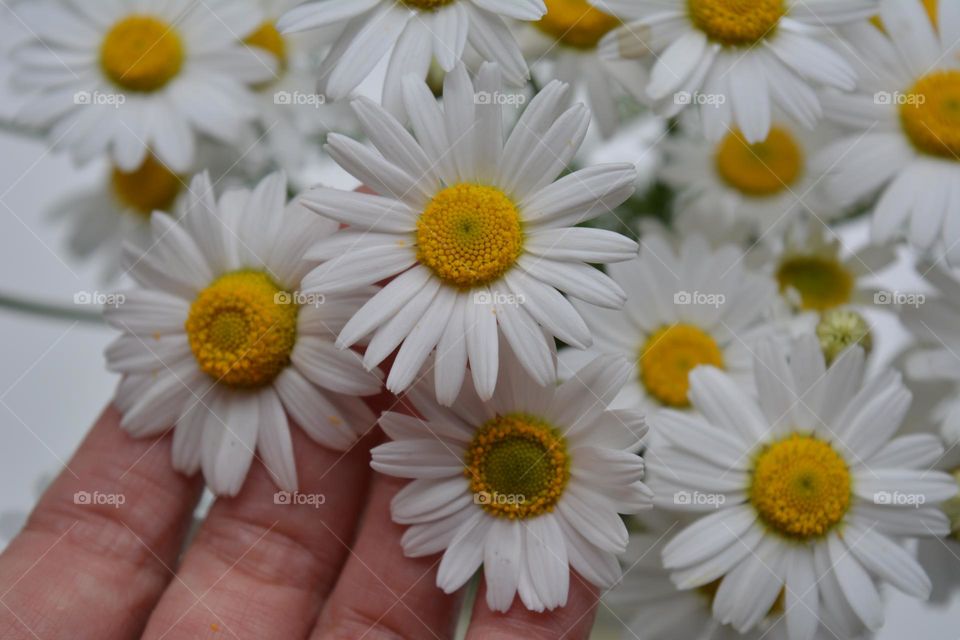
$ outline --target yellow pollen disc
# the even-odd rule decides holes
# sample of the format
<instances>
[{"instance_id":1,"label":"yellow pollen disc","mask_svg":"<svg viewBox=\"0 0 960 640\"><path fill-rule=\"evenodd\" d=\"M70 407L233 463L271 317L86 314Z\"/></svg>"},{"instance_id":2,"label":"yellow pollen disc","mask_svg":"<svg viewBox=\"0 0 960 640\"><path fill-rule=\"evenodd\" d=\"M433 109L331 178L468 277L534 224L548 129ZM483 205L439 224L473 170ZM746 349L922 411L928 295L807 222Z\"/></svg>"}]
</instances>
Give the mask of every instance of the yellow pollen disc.
<instances>
[{"instance_id":1,"label":"yellow pollen disc","mask_svg":"<svg viewBox=\"0 0 960 640\"><path fill-rule=\"evenodd\" d=\"M427 11L432 11L452 3L456 0L400 0L402 4L404 4L412 8Z\"/></svg>"},{"instance_id":2,"label":"yellow pollen disc","mask_svg":"<svg viewBox=\"0 0 960 640\"><path fill-rule=\"evenodd\" d=\"M491 419L478 429L466 452L464 474L469 480L475 503L494 516L516 519L532 518L553 510L562 495L570 475L570 462L565 439L557 430L539 418L523 414L509 414Z\"/></svg>"},{"instance_id":3,"label":"yellow pollen disc","mask_svg":"<svg viewBox=\"0 0 960 640\"><path fill-rule=\"evenodd\" d=\"M846 463L830 444L807 435L793 434L764 448L756 458L749 493L750 500L764 524L785 537L802 540L822 536L842 521L851 503L851 475Z\"/></svg>"},{"instance_id":4,"label":"yellow pollen disc","mask_svg":"<svg viewBox=\"0 0 960 640\"><path fill-rule=\"evenodd\" d=\"M787 258L779 266L776 276L781 293L792 289L800 295L802 309L823 311L846 304L850 301L855 285L854 277L845 266L835 259L814 255L801 255Z\"/></svg>"},{"instance_id":5,"label":"yellow pollen disc","mask_svg":"<svg viewBox=\"0 0 960 640\"><path fill-rule=\"evenodd\" d=\"M639 359L640 379L646 390L660 402L665 405L678 408L688 407L689 374L691 370L700 365L710 365L720 368L724 366L722 353L716 341L709 335L697 327L686 324L676 324L662 328L650 336L641 350Z\"/></svg>"},{"instance_id":6,"label":"yellow pollen disc","mask_svg":"<svg viewBox=\"0 0 960 640\"><path fill-rule=\"evenodd\" d=\"M796 183L802 173L804 162L803 152L793 135L786 130L778 127L772 127L766 140L753 144L748 144L739 131L729 133L719 145L715 160L716 169L723 181L738 191L748 196L761 197L774 195L787 189Z\"/></svg>"},{"instance_id":7,"label":"yellow pollen disc","mask_svg":"<svg viewBox=\"0 0 960 640\"><path fill-rule=\"evenodd\" d=\"M691 21L713 41L727 46L749 46L774 33L781 19L786 13L786 5L784 0L688 0L688 10Z\"/></svg>"},{"instance_id":8,"label":"yellow pollen disc","mask_svg":"<svg viewBox=\"0 0 960 640\"><path fill-rule=\"evenodd\" d=\"M114 194L122 204L147 217L155 210L170 211L183 186L181 178L170 171L152 155L148 155L141 167L128 174L117 168L112 169L111 184Z\"/></svg>"},{"instance_id":9,"label":"yellow pollen disc","mask_svg":"<svg viewBox=\"0 0 960 640\"><path fill-rule=\"evenodd\" d=\"M519 212L516 207L502 191L493 187L465 183L449 187L439 192L427 206L417 221L417 244L418 260L432 270L435 275L448 285L465 288L487 284L498 279L512 267L522 252L524 241Z\"/></svg>"},{"instance_id":10,"label":"yellow pollen disc","mask_svg":"<svg viewBox=\"0 0 960 640\"><path fill-rule=\"evenodd\" d=\"M571 47L586 49L594 49L602 37L621 23L618 19L592 6L585 0L544 0L548 11L539 22L533 23L538 29L561 43Z\"/></svg>"},{"instance_id":11,"label":"yellow pollen disc","mask_svg":"<svg viewBox=\"0 0 960 640\"><path fill-rule=\"evenodd\" d=\"M149 15L132 15L115 24L105 37L100 50L101 65L108 78L120 87L131 91L150 92L161 89L180 72L185 57L182 41L172 25Z\"/></svg>"},{"instance_id":12,"label":"yellow pollen disc","mask_svg":"<svg viewBox=\"0 0 960 640\"><path fill-rule=\"evenodd\" d=\"M201 370L220 382L229 386L241 388L254 388L269 384L288 365L296 340L299 305L289 303L290 297L263 272L243 270L221 276L199 294L191 306L186 324L186 330L192 351Z\"/></svg>"},{"instance_id":13,"label":"yellow pollen disc","mask_svg":"<svg viewBox=\"0 0 960 640\"><path fill-rule=\"evenodd\" d=\"M922 77L907 94L900 105L900 119L905 132L915 147L926 154L954 160L960 160L960 71L950 70L934 72Z\"/></svg>"},{"instance_id":14,"label":"yellow pollen disc","mask_svg":"<svg viewBox=\"0 0 960 640\"><path fill-rule=\"evenodd\" d=\"M276 27L273 22L268 21L261 24L259 28L246 38L244 41L247 45L265 50L277 58L281 74L287 67L288 61L286 40Z\"/></svg>"}]
</instances>

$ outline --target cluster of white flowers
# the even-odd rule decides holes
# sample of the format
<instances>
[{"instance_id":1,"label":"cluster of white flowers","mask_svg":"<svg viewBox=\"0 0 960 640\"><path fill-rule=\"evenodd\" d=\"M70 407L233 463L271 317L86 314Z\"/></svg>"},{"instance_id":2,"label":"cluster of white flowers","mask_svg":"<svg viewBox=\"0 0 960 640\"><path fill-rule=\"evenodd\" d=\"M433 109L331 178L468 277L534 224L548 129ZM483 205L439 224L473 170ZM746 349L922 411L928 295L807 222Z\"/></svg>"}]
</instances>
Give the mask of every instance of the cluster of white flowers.
<instances>
[{"instance_id":1,"label":"cluster of white flowers","mask_svg":"<svg viewBox=\"0 0 960 640\"><path fill-rule=\"evenodd\" d=\"M226 497L238 494L256 457L285 492L299 488L290 428L300 428L322 446L345 452L376 426L389 438L370 453L375 471L412 480L391 503L408 557L442 554L436 584L455 592L483 567L489 608L549 610L566 605L572 572L607 592L630 638L859 637L884 625L883 583L925 599L932 584L904 538L949 536L953 527L943 508L958 492L947 451L960 443L960 264L960 3L950 0L321 0L94 1L36 0L21 10L34 38L17 50L15 82L30 95L19 122L82 162L105 156L113 167L101 190L60 207L75 226L75 252L101 257L134 281L104 313L121 335L107 350L108 369L122 375L115 401L127 432L151 438L173 429L172 464ZM900 319L917 343L895 364L876 361L875 313ZM929 295L884 288L878 274L896 261L901 242L933 289ZM333 162L364 187L353 191L305 183L300 174L310 162ZM637 120L657 123L661 158L652 176L643 175ZM869 217L873 238L854 252L837 232L838 220ZM916 386L939 385L923 426L904 424ZM385 392L404 396L417 415L372 412L366 398ZM620 162L597 164L611 140L621 140Z\"/></svg>"}]
</instances>

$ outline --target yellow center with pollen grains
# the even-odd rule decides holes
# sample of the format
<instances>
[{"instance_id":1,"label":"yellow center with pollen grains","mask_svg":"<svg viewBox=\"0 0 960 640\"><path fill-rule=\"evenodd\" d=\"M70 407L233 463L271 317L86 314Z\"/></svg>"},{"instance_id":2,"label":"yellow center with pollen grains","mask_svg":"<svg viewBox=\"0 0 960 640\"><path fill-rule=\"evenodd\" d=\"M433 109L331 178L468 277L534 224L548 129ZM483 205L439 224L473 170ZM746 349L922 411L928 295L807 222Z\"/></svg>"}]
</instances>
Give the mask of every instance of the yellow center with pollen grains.
<instances>
[{"instance_id":1,"label":"yellow center with pollen grains","mask_svg":"<svg viewBox=\"0 0 960 640\"><path fill-rule=\"evenodd\" d=\"M592 6L585 0L545 0L547 12L540 21L533 23L536 28L561 43L574 48L587 49L595 48L602 37L619 25L620 20Z\"/></svg>"},{"instance_id":2,"label":"yellow center with pollen grains","mask_svg":"<svg viewBox=\"0 0 960 640\"><path fill-rule=\"evenodd\" d=\"M914 146L924 153L943 158L960 161L960 71L950 70L934 72L922 77L908 92L899 108L901 121L904 131Z\"/></svg>"},{"instance_id":3,"label":"yellow center with pollen grains","mask_svg":"<svg viewBox=\"0 0 960 640\"><path fill-rule=\"evenodd\" d=\"M285 39L273 22L268 21L261 24L259 28L247 37L244 41L248 46L259 48L266 51L278 59L279 69L281 73L286 70L288 63L287 43Z\"/></svg>"},{"instance_id":4,"label":"yellow center with pollen grains","mask_svg":"<svg viewBox=\"0 0 960 640\"><path fill-rule=\"evenodd\" d=\"M793 434L764 448L755 459L749 495L750 501L765 525L785 537L801 540L823 536L842 521L851 503L851 475L847 464L830 444L808 435Z\"/></svg>"},{"instance_id":5,"label":"yellow center with pollen grains","mask_svg":"<svg viewBox=\"0 0 960 640\"><path fill-rule=\"evenodd\" d=\"M221 383L237 388L256 388L270 383L289 363L296 340L299 306L289 303L290 297L263 272L250 270L241 270L221 276L199 294L192 304L185 324L189 343L200 369Z\"/></svg>"},{"instance_id":6,"label":"yellow center with pollen grains","mask_svg":"<svg viewBox=\"0 0 960 640\"><path fill-rule=\"evenodd\" d=\"M524 238L519 212L511 200L499 188L465 183L449 187L439 192L427 206L417 221L417 259L446 284L462 288L469 288L493 282L502 276L513 266L523 250Z\"/></svg>"},{"instance_id":7,"label":"yellow center with pollen grains","mask_svg":"<svg viewBox=\"0 0 960 640\"><path fill-rule=\"evenodd\" d=\"M401 4L407 5L412 8L427 11L432 11L452 3L456 0L400 0Z\"/></svg>"},{"instance_id":8,"label":"yellow center with pollen grains","mask_svg":"<svg viewBox=\"0 0 960 640\"><path fill-rule=\"evenodd\" d=\"M115 24L106 35L100 50L100 61L104 72L113 83L124 89L139 92L152 92L161 89L180 73L184 60L184 50L182 42L172 25L150 15L132 15Z\"/></svg>"},{"instance_id":9,"label":"yellow center with pollen grains","mask_svg":"<svg viewBox=\"0 0 960 640\"><path fill-rule=\"evenodd\" d=\"M687 0L688 12L691 21L713 41L728 46L749 46L774 33L781 19L787 11L785 0Z\"/></svg>"},{"instance_id":10,"label":"yellow center with pollen grains","mask_svg":"<svg viewBox=\"0 0 960 640\"><path fill-rule=\"evenodd\" d=\"M823 311L849 303L854 290L855 279L848 269L836 259L814 255L800 255L787 258L779 266L776 276L781 293L792 289L799 294L801 307L807 310Z\"/></svg>"},{"instance_id":11,"label":"yellow center with pollen grains","mask_svg":"<svg viewBox=\"0 0 960 640\"><path fill-rule=\"evenodd\" d=\"M676 324L662 328L651 335L641 349L639 360L640 380L648 392L662 404L677 408L688 407L689 375L694 368L700 365L709 365L722 368L724 364L722 351L715 340L700 328L686 324Z\"/></svg>"},{"instance_id":12,"label":"yellow center with pollen grains","mask_svg":"<svg viewBox=\"0 0 960 640\"><path fill-rule=\"evenodd\" d=\"M730 132L720 143L715 159L716 169L723 181L738 191L748 196L761 197L774 195L783 191L795 184L802 174L804 162L803 151L791 133L779 127L772 127L766 140L753 144L748 144L739 131Z\"/></svg>"},{"instance_id":13,"label":"yellow center with pollen grains","mask_svg":"<svg viewBox=\"0 0 960 640\"><path fill-rule=\"evenodd\" d=\"M562 435L548 423L536 417L524 414L509 414L491 419L478 429L466 451L464 475L469 479L475 502L491 515L513 519L531 518L552 511L562 495L570 476L570 462L566 441Z\"/></svg>"},{"instance_id":14,"label":"yellow center with pollen grains","mask_svg":"<svg viewBox=\"0 0 960 640\"><path fill-rule=\"evenodd\" d=\"M114 168L111 175L111 185L114 193L122 204L145 216L149 216L155 210L170 211L183 186L181 178L167 168L152 155L148 155L141 167L129 173L125 172L118 168Z\"/></svg>"}]
</instances>

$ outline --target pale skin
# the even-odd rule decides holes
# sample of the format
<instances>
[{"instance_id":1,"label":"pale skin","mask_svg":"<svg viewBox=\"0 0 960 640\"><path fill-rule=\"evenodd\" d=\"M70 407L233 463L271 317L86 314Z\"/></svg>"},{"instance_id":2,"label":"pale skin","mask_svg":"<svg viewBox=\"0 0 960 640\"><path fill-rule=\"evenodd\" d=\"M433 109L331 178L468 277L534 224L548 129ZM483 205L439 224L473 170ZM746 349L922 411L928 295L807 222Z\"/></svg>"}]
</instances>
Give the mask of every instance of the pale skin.
<instances>
[{"instance_id":1,"label":"pale skin","mask_svg":"<svg viewBox=\"0 0 960 640\"><path fill-rule=\"evenodd\" d=\"M446 595L434 585L440 556L412 560L403 556L399 540L405 528L390 522L389 501L406 481L377 474L369 468L369 448L384 437L373 431L345 455L315 444L296 425L291 425L301 494L324 494L323 506L274 504L275 484L261 462L256 459L238 497L217 499L191 543L185 540L203 482L199 474L189 478L173 470L170 460L171 434L158 440L135 440L121 430L116 409L106 408L65 469L42 497L23 530L0 557L0 637L4 640L90 640L223 638L248 640L452 639L464 594ZM598 601L597 591L573 573L567 607L543 614L528 612L516 598L508 614L493 613L487 608L482 584L467 635L469 640L588 638ZM73 498L77 491L125 496L124 505L78 505ZM396 399L384 397L371 401L376 411L396 404Z\"/></svg>"}]
</instances>

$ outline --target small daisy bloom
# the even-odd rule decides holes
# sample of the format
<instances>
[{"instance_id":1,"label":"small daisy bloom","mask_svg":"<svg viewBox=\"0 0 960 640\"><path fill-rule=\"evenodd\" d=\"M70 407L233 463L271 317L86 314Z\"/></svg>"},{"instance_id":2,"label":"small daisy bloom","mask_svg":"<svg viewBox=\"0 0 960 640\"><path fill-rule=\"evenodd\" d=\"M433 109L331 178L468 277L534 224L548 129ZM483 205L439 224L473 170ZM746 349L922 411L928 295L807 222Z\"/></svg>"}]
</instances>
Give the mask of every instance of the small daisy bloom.
<instances>
[{"instance_id":1,"label":"small daisy bloom","mask_svg":"<svg viewBox=\"0 0 960 640\"><path fill-rule=\"evenodd\" d=\"M927 300L923 295L907 294L903 301L901 319L921 345L906 357L905 370L908 378L918 381L934 381L951 383L951 393L946 393L933 405L931 417L940 425L942 435L950 445L960 444L960 359L956 356L960 349L960 278L953 272L936 265L920 264L920 270L925 280L935 287L936 295Z\"/></svg>"},{"instance_id":2,"label":"small daisy bloom","mask_svg":"<svg viewBox=\"0 0 960 640\"><path fill-rule=\"evenodd\" d=\"M652 496L643 482L643 459L637 454L645 428L640 412L608 410L607 404L628 377L629 365L615 356L601 356L564 384L541 386L514 360L504 361L495 395L485 403L468 384L451 409L440 407L434 399L428 375L410 391L409 398L423 419L392 412L383 413L379 424L393 441L372 450L372 468L387 475L414 479L394 499L391 506L393 521L410 526L401 539L406 556L421 557L443 552L436 584L448 594L460 589L482 564L487 586L487 604L492 610L507 611L518 592L524 607L538 612L566 605L571 568L594 585L607 589L621 577L616 555L624 551L629 537L620 513L634 513L651 507Z\"/></svg>"},{"instance_id":3,"label":"small daisy bloom","mask_svg":"<svg viewBox=\"0 0 960 640\"><path fill-rule=\"evenodd\" d=\"M108 322L124 333L107 350L108 368L123 375L114 401L124 414L122 426L135 437L160 435L174 423L173 467L189 475L202 468L207 483L217 495L237 495L256 452L281 488L296 491L297 479L287 414L320 444L342 451L375 421L359 397L378 393L379 379L363 369L358 354L334 348L333 337L366 296L320 297L302 295L299 283L312 265L301 259L308 246L334 233L338 226L286 202L287 181L280 173L267 177L253 190L230 190L215 203L209 178L204 174L192 180L187 206L180 224L159 211L152 216L153 244L146 254L134 256L130 272L140 287L118 294L116 305L105 310Z\"/></svg>"},{"instance_id":4,"label":"small daisy bloom","mask_svg":"<svg viewBox=\"0 0 960 640\"><path fill-rule=\"evenodd\" d=\"M824 86L853 91L857 75L841 55L822 42L822 35L833 35L828 27L868 18L876 9L876 0L673 0L651 1L621 0L591 0L596 6L622 18L626 24L604 37L600 51L611 58L641 58L656 56L645 92L660 112L671 118L688 106L699 105L706 137L717 141L732 129L738 129L749 144L763 141L769 134L774 105L808 129L813 129L822 114L816 89Z\"/></svg>"},{"instance_id":5,"label":"small daisy bloom","mask_svg":"<svg viewBox=\"0 0 960 640\"><path fill-rule=\"evenodd\" d=\"M776 297L775 283L768 277L748 271L743 265L743 252L732 244L713 250L702 236L686 237L678 249L673 248L662 235L644 236L639 257L632 261L611 265L609 271L612 278L626 290L628 297L623 310L581 310L595 338L595 345L585 353L569 349L561 351L561 376L565 378L585 360L599 353L616 353L635 363L629 382L618 397L615 405L651 410L661 407L688 408L689 373L699 365L710 365L723 369L734 377L748 379L752 376L751 343L771 330L765 321L765 312Z\"/></svg>"},{"instance_id":6,"label":"small daisy bloom","mask_svg":"<svg viewBox=\"0 0 960 640\"><path fill-rule=\"evenodd\" d=\"M877 583L888 583L914 597L927 598L932 584L921 566L896 540L902 537L941 536L950 532L946 516L935 505L954 496L958 489L951 475L930 469L944 452L940 439L930 433L894 437L913 398L896 371L889 368L871 380L864 381L865 357L859 346L849 349L827 370L817 339L809 335L797 340L790 351L771 341L760 344L755 365L756 384L749 394L724 372L712 367L700 367L691 374L691 402L699 413L660 412L657 416L649 453L650 481L659 505L706 514L673 538L663 549L663 560L678 587L692 590L718 581L712 611L719 621L743 632L753 629L778 606L782 606L789 640L812 639L820 623L841 637L854 637L864 628L875 631L883 625L884 613Z\"/></svg>"},{"instance_id":7,"label":"small daisy bloom","mask_svg":"<svg viewBox=\"0 0 960 640\"><path fill-rule=\"evenodd\" d=\"M339 36L333 44L320 69L321 89L331 100L342 100L348 96L392 49L384 83L382 103L392 113L399 115L403 112L402 81L410 73L426 80L432 60L436 61L444 71L449 72L462 60L468 42L483 60L499 63L506 81L516 86L522 86L528 77L528 69L520 48L505 19L538 21L546 11L543 0L314 0L292 10L281 19L280 26L285 33L321 28L338 27Z\"/></svg>"},{"instance_id":8,"label":"small daisy bloom","mask_svg":"<svg viewBox=\"0 0 960 640\"><path fill-rule=\"evenodd\" d=\"M174 172L187 172L194 159L198 136L206 135L225 142L235 142L242 127L253 115L252 98L244 84L273 78L275 62L237 42L256 28L260 15L253 4L245 0L218 0L196 3L119 0L112 2L70 2L66 0L42 0L31 4L25 22L38 37L17 51L16 81L38 92L18 117L23 124L47 130L56 147L69 148L82 162L108 150L115 164L129 172L141 166L150 150Z\"/></svg>"},{"instance_id":9,"label":"small daisy bloom","mask_svg":"<svg viewBox=\"0 0 960 640\"><path fill-rule=\"evenodd\" d=\"M955 107L960 93L960 60L957 55L960 38L960 4L949 1L938 2L937 22L932 23L920 0L882 0L880 9L883 31L870 24L849 31L851 40L870 67L863 75L863 91L853 95L829 95L824 98L828 116L857 131L831 145L823 154L822 163L831 170L825 184L842 205L850 205L879 196L872 211L873 240L884 243L904 233L914 247L924 252L941 245L952 264L960 263L960 115Z\"/></svg>"},{"instance_id":10,"label":"small daisy bloom","mask_svg":"<svg viewBox=\"0 0 960 640\"><path fill-rule=\"evenodd\" d=\"M408 388L435 346L438 354L436 388L440 403L450 405L462 385L468 362L477 391L483 399L491 398L498 372L498 334L502 333L529 373L543 385L555 382L556 373L551 353L554 337L582 349L593 341L587 325L562 292L595 306L620 308L626 296L620 286L590 264L630 260L638 251L634 241L613 232L573 226L609 211L631 195L637 172L631 163L584 168L556 180L578 150L590 121L589 110L579 104L566 109L567 85L554 81L530 102L504 144L503 107L490 97L502 91L497 64L483 65L474 88L462 64L445 77L443 112L424 82L409 75L403 88L416 139L382 108L365 98L353 103L357 115L374 148L339 135L330 135L327 151L334 160L379 195L320 188L306 193L301 200L305 207L349 226L348 230L314 248L307 257L327 261L305 278L306 290L329 294L394 278L349 321L336 344L344 348L373 333L363 359L367 367L375 367L400 346L386 384L396 394Z\"/></svg>"},{"instance_id":11,"label":"small daisy bloom","mask_svg":"<svg viewBox=\"0 0 960 640\"><path fill-rule=\"evenodd\" d=\"M728 131L718 143L706 140L697 126L684 126L679 135L666 138L663 143L666 161L660 173L662 180L677 192L676 209L690 215L713 217L718 225L726 228L744 225L764 242L779 238L789 223L804 214L812 214L823 220L830 220L843 212L828 201L818 186L821 176L816 172L813 157L822 145L823 126L813 134L800 130L786 119L776 119L763 140L750 145L739 130Z\"/></svg>"}]
</instances>

